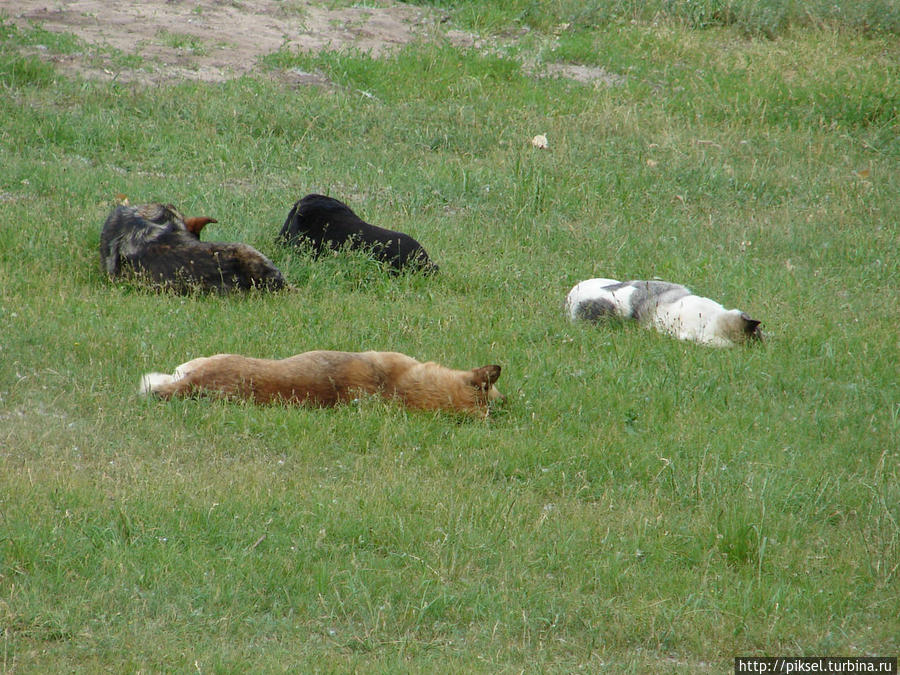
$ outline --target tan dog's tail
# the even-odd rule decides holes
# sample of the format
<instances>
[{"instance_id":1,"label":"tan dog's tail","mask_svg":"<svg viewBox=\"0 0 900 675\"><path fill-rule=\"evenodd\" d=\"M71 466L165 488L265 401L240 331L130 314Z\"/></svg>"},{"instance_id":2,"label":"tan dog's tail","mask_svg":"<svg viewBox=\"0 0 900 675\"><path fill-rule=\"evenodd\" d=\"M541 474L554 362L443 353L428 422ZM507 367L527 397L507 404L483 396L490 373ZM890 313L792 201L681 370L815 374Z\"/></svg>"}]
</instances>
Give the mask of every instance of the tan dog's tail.
<instances>
[{"instance_id":1,"label":"tan dog's tail","mask_svg":"<svg viewBox=\"0 0 900 675\"><path fill-rule=\"evenodd\" d=\"M155 395L167 398L176 391L178 387L176 378L172 375L161 373L153 372L143 375L141 379L139 393L142 395Z\"/></svg>"}]
</instances>

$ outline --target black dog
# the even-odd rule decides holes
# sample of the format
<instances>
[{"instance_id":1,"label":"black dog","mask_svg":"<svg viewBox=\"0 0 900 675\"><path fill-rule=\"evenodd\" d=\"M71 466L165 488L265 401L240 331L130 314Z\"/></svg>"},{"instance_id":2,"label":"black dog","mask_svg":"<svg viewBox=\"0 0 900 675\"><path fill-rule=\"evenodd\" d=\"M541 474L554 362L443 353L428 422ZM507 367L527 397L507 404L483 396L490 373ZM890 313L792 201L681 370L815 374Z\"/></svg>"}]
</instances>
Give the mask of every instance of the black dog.
<instances>
[{"instance_id":1,"label":"black dog","mask_svg":"<svg viewBox=\"0 0 900 675\"><path fill-rule=\"evenodd\" d=\"M334 251L346 247L370 251L373 258L391 267L393 271L410 270L429 272L437 271L437 266L429 258L423 247L409 235L375 226L363 221L345 204L333 198L316 194L309 194L293 205L279 235L285 243L296 245L311 245L315 257L321 256L326 247Z\"/></svg>"},{"instance_id":2,"label":"black dog","mask_svg":"<svg viewBox=\"0 0 900 675\"><path fill-rule=\"evenodd\" d=\"M240 243L202 242L198 234L207 223L216 221L210 218L185 218L171 205L152 203L138 206L119 205L114 208L104 224L100 239L100 253L103 266L110 278L133 274L155 285L181 292L197 289L223 292L255 288L278 290L286 285L281 272L264 256L250 246Z\"/></svg>"}]
</instances>

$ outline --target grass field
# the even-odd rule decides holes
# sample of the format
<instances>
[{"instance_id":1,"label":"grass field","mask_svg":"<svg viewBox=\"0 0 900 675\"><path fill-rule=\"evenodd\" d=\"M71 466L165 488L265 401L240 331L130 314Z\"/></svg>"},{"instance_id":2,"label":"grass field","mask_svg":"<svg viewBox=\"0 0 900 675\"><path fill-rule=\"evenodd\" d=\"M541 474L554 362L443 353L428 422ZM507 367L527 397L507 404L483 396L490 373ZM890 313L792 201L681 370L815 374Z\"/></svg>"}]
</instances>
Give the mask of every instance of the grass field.
<instances>
[{"instance_id":1,"label":"grass field","mask_svg":"<svg viewBox=\"0 0 900 675\"><path fill-rule=\"evenodd\" d=\"M865 31L856 20L780 21L771 32L746 12L709 23L641 14L620 2L574 20L539 3L459 3L449 13L455 22L501 35L488 50L415 43L377 61L361 54L279 52L263 60L258 75L219 84L185 82L154 89L68 77L21 49L40 42L52 55L85 49L75 38L0 24L0 670L12 672L730 672L735 655L897 655L900 650L900 263L900 42L891 26ZM199 400L162 403L137 397L139 375L219 351L278 358L314 348L395 350L462 369L499 362L506 402L487 422L410 411L374 400L328 411ZM271 257L297 290L244 296L169 295L109 282L100 271L98 234L117 192L137 202L171 201L187 214L216 216L204 238L247 241ZM718 350L682 343L632 325L572 325L561 311L573 283L595 276L670 279L762 319L769 339L757 348ZM316 190L344 199L367 221L413 234L442 268L434 278L390 277L359 255L313 261L276 245L276 235L293 200ZM601 66L622 79L612 87L535 76L548 62ZM324 73L333 87L292 87L278 76L289 69ZM870 2L856 12L888 17L895 4ZM550 140L547 152L529 144L541 132ZM532 28L517 40L504 39L524 22Z\"/></svg>"}]
</instances>

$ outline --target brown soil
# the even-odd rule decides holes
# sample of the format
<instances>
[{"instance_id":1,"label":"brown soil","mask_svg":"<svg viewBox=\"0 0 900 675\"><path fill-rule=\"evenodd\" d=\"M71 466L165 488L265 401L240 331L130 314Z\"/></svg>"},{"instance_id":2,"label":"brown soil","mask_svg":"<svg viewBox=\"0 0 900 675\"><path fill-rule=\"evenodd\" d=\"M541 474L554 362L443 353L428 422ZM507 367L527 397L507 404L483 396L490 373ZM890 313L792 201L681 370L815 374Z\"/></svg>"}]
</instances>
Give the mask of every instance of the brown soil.
<instances>
[{"instance_id":1,"label":"brown soil","mask_svg":"<svg viewBox=\"0 0 900 675\"><path fill-rule=\"evenodd\" d=\"M107 0L0 0L0 16L19 26L37 25L48 31L75 34L91 48L84 53L50 54L39 46L35 51L56 63L61 69L92 77L150 84L186 78L217 82L252 72L261 57L280 49L313 51L355 49L377 57L400 45L416 41L441 41L460 46L480 48L485 44L469 33L452 29L447 17L439 11L382 0L363 3L367 6L333 9L309 0L125 0L112 3ZM619 79L603 70L550 63L543 74L616 85ZM327 84L324 75L294 71L287 76L303 83ZM122 59L110 59L109 47L123 54L140 56L135 67L121 67Z\"/></svg>"},{"instance_id":2,"label":"brown soil","mask_svg":"<svg viewBox=\"0 0 900 675\"><path fill-rule=\"evenodd\" d=\"M149 83L185 78L220 81L252 72L260 57L283 48L295 50L356 49L378 56L396 46L423 39L434 39L443 33L440 14L401 4L379 3L378 7L329 9L315 3L266 0L126 0L113 3L106 0L14 0L0 0L0 9L17 25L35 24L48 31L74 34L93 47L111 47L125 54L142 56L138 69L113 68L100 52L52 57L63 69L76 71L87 76Z\"/></svg>"}]
</instances>

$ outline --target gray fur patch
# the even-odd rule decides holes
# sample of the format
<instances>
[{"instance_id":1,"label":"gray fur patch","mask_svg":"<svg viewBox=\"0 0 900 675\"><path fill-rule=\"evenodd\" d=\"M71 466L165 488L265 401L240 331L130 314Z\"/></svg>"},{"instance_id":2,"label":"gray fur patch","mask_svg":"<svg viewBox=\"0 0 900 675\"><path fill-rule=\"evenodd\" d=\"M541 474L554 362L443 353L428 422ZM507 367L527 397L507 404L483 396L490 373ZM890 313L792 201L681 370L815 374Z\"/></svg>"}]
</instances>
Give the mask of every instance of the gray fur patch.
<instances>
[{"instance_id":1,"label":"gray fur patch","mask_svg":"<svg viewBox=\"0 0 900 675\"><path fill-rule=\"evenodd\" d=\"M659 305L671 303L692 294L687 288L678 284L662 281L635 280L622 283L620 287L631 286L635 289L629 299L631 309L630 318L642 320L651 315Z\"/></svg>"},{"instance_id":2,"label":"gray fur patch","mask_svg":"<svg viewBox=\"0 0 900 675\"><path fill-rule=\"evenodd\" d=\"M606 299L588 299L578 304L575 310L575 318L582 320L592 321L596 322L608 317L616 315L616 308L614 303Z\"/></svg>"}]
</instances>

